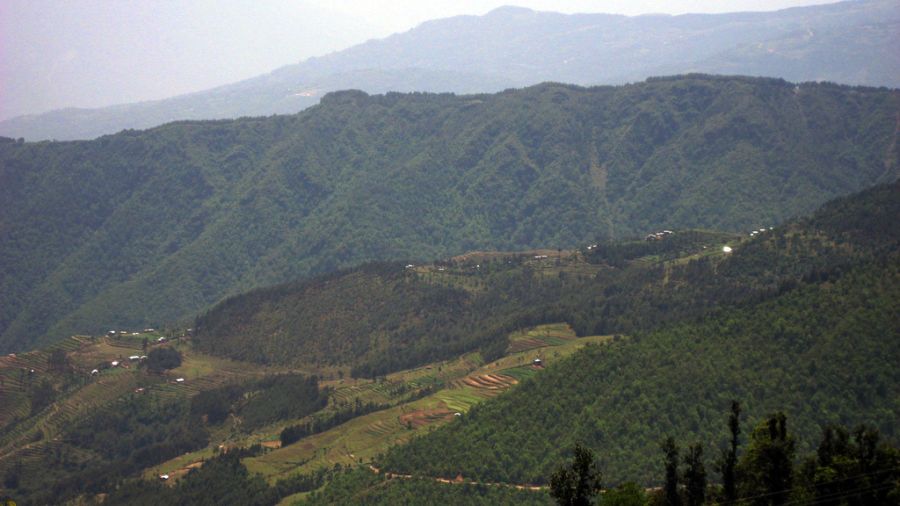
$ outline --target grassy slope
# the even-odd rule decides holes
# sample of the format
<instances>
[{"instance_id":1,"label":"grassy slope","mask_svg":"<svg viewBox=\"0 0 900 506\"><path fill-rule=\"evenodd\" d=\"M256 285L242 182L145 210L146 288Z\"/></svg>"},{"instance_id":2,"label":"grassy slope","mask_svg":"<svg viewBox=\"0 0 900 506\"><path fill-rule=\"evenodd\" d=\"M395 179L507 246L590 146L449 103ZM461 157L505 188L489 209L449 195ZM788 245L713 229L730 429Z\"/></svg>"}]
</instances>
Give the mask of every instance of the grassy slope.
<instances>
[{"instance_id":1,"label":"grassy slope","mask_svg":"<svg viewBox=\"0 0 900 506\"><path fill-rule=\"evenodd\" d=\"M440 258L474 249L519 249L583 243L595 237L647 231L663 227L708 226L733 230L769 225L811 209L827 198L897 176L896 92L818 84L795 86L780 81L692 76L623 86L585 89L553 84L484 96L412 95L366 96L352 91L327 96L319 106L295 116L218 122L175 123L144 132L126 132L89 142L0 144L0 199L5 203L0 228L0 349L19 349L78 331L97 332L108 326L145 326L184 317L230 294L295 277L380 258Z\"/></svg>"},{"instance_id":2,"label":"grassy slope","mask_svg":"<svg viewBox=\"0 0 900 506\"><path fill-rule=\"evenodd\" d=\"M200 391L282 370L240 363L193 352L189 344L176 342L165 346L175 346L185 355L182 365L161 376L151 375L139 370L128 360L129 356L142 353L141 340L144 336L154 338L159 334L143 334L119 339L104 337L71 339L55 346L66 349L73 373L59 373L47 368L48 349L0 358L0 377L4 379L0 401L0 410L19 416L3 418L0 428L0 460L8 466L19 463L30 471L50 471L50 462L58 446L67 444L66 433L68 428L101 409L135 394L136 388L144 388L144 394L165 399L190 396ZM35 413L30 413L27 393L29 385L49 380L57 391L55 400L47 407ZM104 363L108 364L115 359L121 361L121 367L102 370L98 376L91 376L90 371ZM23 370L35 369L35 373L23 381L18 380ZM185 377L185 384L175 384L174 378ZM93 457L86 452L80 452L88 459ZM27 478L23 486L28 487Z\"/></svg>"},{"instance_id":3,"label":"grassy slope","mask_svg":"<svg viewBox=\"0 0 900 506\"><path fill-rule=\"evenodd\" d=\"M486 364L475 354L389 375L380 381L337 379L334 369L303 370L330 378L322 384L333 389L330 405L320 416L356 400L386 404L388 408L356 419L283 448L277 448L257 457L248 458L243 461L251 471L262 473L270 482L292 475L338 464L351 465L361 461L369 462L392 446L453 420L455 412L467 412L473 405L494 397L514 386L518 380L541 373L529 365L532 358L540 356L548 363L553 363L587 344L607 341L604 337L577 338L566 324L539 327L511 336L512 343L528 342L503 358ZM89 415L96 410L131 395L137 387L145 387L145 395L169 398L188 396L234 382L288 370L225 360L196 352L189 342L177 341L166 346L175 346L185 355L182 365L161 377L151 376L131 366L103 370L98 377L90 377L89 371L101 363L124 358L141 352L141 339L146 336L155 338L158 333L118 338L80 338L63 344L79 381L61 390L53 403L41 412L5 426L0 434L3 461L10 465L22 465L26 471L48 470L57 446L65 444L66 427ZM143 474L148 480L167 472L175 482L212 455L218 446L246 446L276 440L282 427L303 420L284 420L248 433L241 431L238 420L231 419L223 425L212 427L212 438L209 446L146 469ZM2 359L0 374L5 378L4 391L15 392L20 386L15 380L21 367L36 367L34 382L46 378L58 380L60 376L46 369L47 350ZM21 411L21 397L4 395L1 406L4 412ZM435 390L427 396L416 398L409 397L424 386L434 386ZM87 460L94 458L89 452L73 452L70 448L68 455L78 455ZM174 384L175 377L185 377L185 384ZM26 473L23 486L28 487L30 482Z\"/></svg>"}]
</instances>

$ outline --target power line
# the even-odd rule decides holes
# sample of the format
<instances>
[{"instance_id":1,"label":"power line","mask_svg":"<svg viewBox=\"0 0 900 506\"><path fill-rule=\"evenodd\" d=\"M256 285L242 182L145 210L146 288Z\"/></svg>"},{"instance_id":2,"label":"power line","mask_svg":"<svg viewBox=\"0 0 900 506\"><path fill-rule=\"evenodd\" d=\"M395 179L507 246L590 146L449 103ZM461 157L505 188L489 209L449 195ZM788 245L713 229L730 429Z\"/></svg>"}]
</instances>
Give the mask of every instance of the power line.
<instances>
[{"instance_id":1,"label":"power line","mask_svg":"<svg viewBox=\"0 0 900 506\"><path fill-rule=\"evenodd\" d=\"M895 467L880 469L848 477L815 484L820 485L836 484L844 481L859 479L868 476L900 470L900 466L893 466ZM748 502L754 500L792 492L803 489L803 487L798 485L787 489L750 496L738 498L733 502L735 503ZM839 491L842 493L851 493L851 495L859 492L843 491ZM799 504L798 502L794 502L794 504Z\"/></svg>"}]
</instances>

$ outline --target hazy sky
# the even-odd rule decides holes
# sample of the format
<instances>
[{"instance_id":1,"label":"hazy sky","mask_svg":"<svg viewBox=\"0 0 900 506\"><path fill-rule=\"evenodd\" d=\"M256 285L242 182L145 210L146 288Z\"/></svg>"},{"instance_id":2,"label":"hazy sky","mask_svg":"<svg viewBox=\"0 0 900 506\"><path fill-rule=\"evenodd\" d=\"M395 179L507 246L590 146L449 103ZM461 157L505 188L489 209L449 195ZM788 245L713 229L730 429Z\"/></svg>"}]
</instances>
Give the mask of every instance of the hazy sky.
<instances>
[{"instance_id":1,"label":"hazy sky","mask_svg":"<svg viewBox=\"0 0 900 506\"><path fill-rule=\"evenodd\" d=\"M66 107L92 107L161 98L204 89L265 73L281 66L412 28L426 20L462 14L482 14L502 5L517 5L539 10L566 12L602 12L635 15L646 13L722 12L748 10L772 10L793 6L830 3L834 0L470 0L113 0L0 0L0 119Z\"/></svg>"}]
</instances>

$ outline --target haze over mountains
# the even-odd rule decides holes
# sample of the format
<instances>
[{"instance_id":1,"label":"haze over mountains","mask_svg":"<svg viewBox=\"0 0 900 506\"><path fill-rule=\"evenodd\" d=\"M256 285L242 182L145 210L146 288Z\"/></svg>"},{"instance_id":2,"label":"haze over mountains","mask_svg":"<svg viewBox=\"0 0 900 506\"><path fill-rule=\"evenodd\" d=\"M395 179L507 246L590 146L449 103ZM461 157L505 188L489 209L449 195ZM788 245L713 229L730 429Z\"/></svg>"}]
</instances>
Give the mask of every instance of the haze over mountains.
<instances>
[{"instance_id":1,"label":"haze over mountains","mask_svg":"<svg viewBox=\"0 0 900 506\"><path fill-rule=\"evenodd\" d=\"M897 87L900 83L900 4L895 0L867 0L760 13L632 17L598 14L563 15L511 7L498 9L484 16L463 16L427 22L410 31L282 68L266 75L211 90L163 100L95 109L66 109L39 115L18 117L0 123L0 135L30 139L87 139L129 128L145 128L180 119L208 119L296 112L315 103L328 91L354 88L377 94L389 91L446 91L460 93L488 92L550 81L583 84L619 84L652 76L691 72L772 76L796 82L825 80L848 84Z\"/></svg>"},{"instance_id":2,"label":"haze over mountains","mask_svg":"<svg viewBox=\"0 0 900 506\"><path fill-rule=\"evenodd\" d=\"M22 132L0 137L0 503L101 505L530 504L760 504L900 505L900 52L900 0L865 0L763 13L671 16L561 15L505 6L488 14L429 21L415 29L221 88L160 101L20 118L1 124L59 138L102 135L93 139L30 142Z\"/></svg>"}]
</instances>

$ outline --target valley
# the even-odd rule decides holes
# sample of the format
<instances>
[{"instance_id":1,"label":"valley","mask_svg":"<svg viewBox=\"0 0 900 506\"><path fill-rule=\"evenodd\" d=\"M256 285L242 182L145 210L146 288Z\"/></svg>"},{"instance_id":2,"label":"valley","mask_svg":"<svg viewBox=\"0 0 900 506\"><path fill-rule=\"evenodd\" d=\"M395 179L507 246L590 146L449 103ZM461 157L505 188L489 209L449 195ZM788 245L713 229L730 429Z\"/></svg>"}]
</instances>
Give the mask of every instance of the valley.
<instances>
[{"instance_id":1,"label":"valley","mask_svg":"<svg viewBox=\"0 0 900 506\"><path fill-rule=\"evenodd\" d=\"M153 0L59 2L11 0L0 3L0 318L0 506L381 506L436 504L452 506L900 506L900 0L833 0L582 2L503 4L490 0L467 2L160 2ZM85 110L138 96L169 98ZM291 54L268 74L261 67ZM364 41L365 31L393 35Z\"/></svg>"},{"instance_id":2,"label":"valley","mask_svg":"<svg viewBox=\"0 0 900 506\"><path fill-rule=\"evenodd\" d=\"M146 504L238 493L259 504L329 503L369 497L377 504L441 494L461 504L488 502L549 503L549 477L572 443L583 440L597 450L611 494L632 482L653 493L659 482L658 435L720 441L728 402L739 399L751 426L775 410L787 411L799 453L813 452L823 424L868 424L892 442L896 436L898 331L898 186L896 182L830 202L810 216L744 234L675 229L625 241L602 241L571 249L471 253L433 262L377 263L253 291L227 300L196 318L192 327L110 331L98 336L74 336L37 351L0 357L0 457L0 477L26 502L106 500L108 504Z\"/></svg>"}]
</instances>

